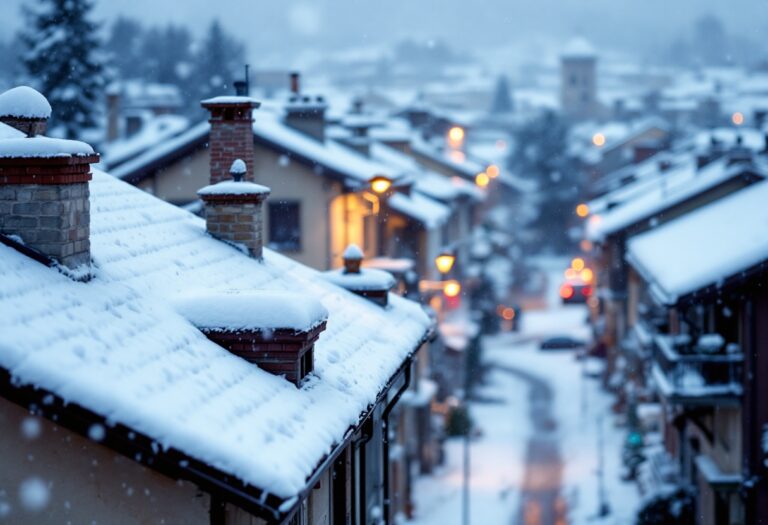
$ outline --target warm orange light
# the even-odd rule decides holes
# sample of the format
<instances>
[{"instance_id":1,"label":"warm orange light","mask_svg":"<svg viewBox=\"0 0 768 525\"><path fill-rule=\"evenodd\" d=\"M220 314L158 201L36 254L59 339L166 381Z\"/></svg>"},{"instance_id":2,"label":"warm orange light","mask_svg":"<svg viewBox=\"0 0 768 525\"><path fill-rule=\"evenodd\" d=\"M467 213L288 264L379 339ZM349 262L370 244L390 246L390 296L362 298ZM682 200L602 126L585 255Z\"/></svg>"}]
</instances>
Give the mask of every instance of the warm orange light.
<instances>
[{"instance_id":1,"label":"warm orange light","mask_svg":"<svg viewBox=\"0 0 768 525\"><path fill-rule=\"evenodd\" d=\"M452 145L459 145L463 142L465 135L464 129L458 126L454 126L449 129L448 133L448 137L449 141Z\"/></svg>"},{"instance_id":2,"label":"warm orange light","mask_svg":"<svg viewBox=\"0 0 768 525\"><path fill-rule=\"evenodd\" d=\"M457 297L461 292L461 286L459 282L455 280L451 280L444 283L443 291L446 297L450 298Z\"/></svg>"},{"instance_id":3,"label":"warm orange light","mask_svg":"<svg viewBox=\"0 0 768 525\"><path fill-rule=\"evenodd\" d=\"M515 315L515 311L512 307L507 307L503 309L501 314L502 318L509 321L514 319Z\"/></svg>"},{"instance_id":4,"label":"warm orange light","mask_svg":"<svg viewBox=\"0 0 768 525\"><path fill-rule=\"evenodd\" d=\"M586 283L591 283L594 277L594 272L589 268L585 268L580 272L580 276L582 280Z\"/></svg>"},{"instance_id":5,"label":"warm orange light","mask_svg":"<svg viewBox=\"0 0 768 525\"><path fill-rule=\"evenodd\" d=\"M568 284L563 284L565 285L562 285L559 291L561 298L566 299L570 299L574 294L574 290L572 286Z\"/></svg>"},{"instance_id":6,"label":"warm orange light","mask_svg":"<svg viewBox=\"0 0 768 525\"><path fill-rule=\"evenodd\" d=\"M571 262L571 268L575 270L577 272L579 272L585 268L585 263L584 259L580 257L575 257Z\"/></svg>"},{"instance_id":7,"label":"warm orange light","mask_svg":"<svg viewBox=\"0 0 768 525\"><path fill-rule=\"evenodd\" d=\"M488 166L486 170L486 174L492 179L498 177L500 173L499 167L493 164L492 164Z\"/></svg>"},{"instance_id":8,"label":"warm orange light","mask_svg":"<svg viewBox=\"0 0 768 525\"><path fill-rule=\"evenodd\" d=\"M589 206L586 204L582 203L577 205L576 210L575 210L578 217L584 218L588 216L589 212Z\"/></svg>"},{"instance_id":9,"label":"warm orange light","mask_svg":"<svg viewBox=\"0 0 768 525\"><path fill-rule=\"evenodd\" d=\"M592 142L596 147L600 147L604 146L606 142L606 138L604 134L599 132L594 134L592 138Z\"/></svg>"},{"instance_id":10,"label":"warm orange light","mask_svg":"<svg viewBox=\"0 0 768 525\"><path fill-rule=\"evenodd\" d=\"M436 267L441 274L446 274L450 271L454 264L455 260L455 255L448 252L444 252L437 256L435 260Z\"/></svg>"},{"instance_id":11,"label":"warm orange light","mask_svg":"<svg viewBox=\"0 0 768 525\"><path fill-rule=\"evenodd\" d=\"M572 280L577 278L578 277L578 273L575 269L571 268L567 268L569 269L565 270L564 275L567 280Z\"/></svg>"},{"instance_id":12,"label":"warm orange light","mask_svg":"<svg viewBox=\"0 0 768 525\"><path fill-rule=\"evenodd\" d=\"M587 239L584 239L580 241L580 247L582 251L587 252L591 251L593 247L593 246L592 242Z\"/></svg>"},{"instance_id":13,"label":"warm orange light","mask_svg":"<svg viewBox=\"0 0 768 525\"><path fill-rule=\"evenodd\" d=\"M740 126L744 123L745 119L744 115L740 112L735 112L734 114L733 112L731 119L734 125Z\"/></svg>"},{"instance_id":14,"label":"warm orange light","mask_svg":"<svg viewBox=\"0 0 768 525\"><path fill-rule=\"evenodd\" d=\"M392 185L392 181L388 178L384 176L379 175L372 178L370 182L371 189L376 193L381 195L385 193L389 190Z\"/></svg>"},{"instance_id":15,"label":"warm orange light","mask_svg":"<svg viewBox=\"0 0 768 525\"><path fill-rule=\"evenodd\" d=\"M490 178L485 172L481 172L476 175L475 179L476 185L482 188L486 188L489 184L490 182Z\"/></svg>"}]
</instances>

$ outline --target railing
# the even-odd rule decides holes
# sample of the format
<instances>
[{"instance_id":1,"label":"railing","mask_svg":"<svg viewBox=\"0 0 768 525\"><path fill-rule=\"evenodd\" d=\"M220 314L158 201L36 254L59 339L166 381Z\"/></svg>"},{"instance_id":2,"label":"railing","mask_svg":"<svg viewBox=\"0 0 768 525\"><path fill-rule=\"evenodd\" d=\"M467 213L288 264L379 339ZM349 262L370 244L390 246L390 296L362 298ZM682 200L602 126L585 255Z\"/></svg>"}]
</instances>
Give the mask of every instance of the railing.
<instances>
[{"instance_id":1,"label":"railing","mask_svg":"<svg viewBox=\"0 0 768 525\"><path fill-rule=\"evenodd\" d=\"M661 394L670 401L686 404L708 404L737 403L742 392L742 381L743 353L700 353L684 351L675 348L669 335L655 335L653 347L653 374Z\"/></svg>"}]
</instances>

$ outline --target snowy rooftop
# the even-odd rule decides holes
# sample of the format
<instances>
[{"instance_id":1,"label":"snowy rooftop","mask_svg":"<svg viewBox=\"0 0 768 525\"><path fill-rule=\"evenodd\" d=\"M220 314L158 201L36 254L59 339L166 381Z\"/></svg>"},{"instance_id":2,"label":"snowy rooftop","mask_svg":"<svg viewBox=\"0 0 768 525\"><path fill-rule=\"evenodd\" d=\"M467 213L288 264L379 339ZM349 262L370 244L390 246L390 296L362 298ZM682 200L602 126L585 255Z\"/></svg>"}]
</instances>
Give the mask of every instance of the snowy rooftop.
<instances>
[{"instance_id":1,"label":"snowy rooftop","mask_svg":"<svg viewBox=\"0 0 768 525\"><path fill-rule=\"evenodd\" d=\"M740 175L748 169L763 172L762 168L752 165L737 164L728 166L728 158L722 158L697 170L694 158L689 158L686 163L662 173L647 186L647 190L599 214L591 215L587 224L587 236L592 240L599 241L612 234L625 228L651 218L655 215Z\"/></svg>"},{"instance_id":2,"label":"snowy rooftop","mask_svg":"<svg viewBox=\"0 0 768 525\"><path fill-rule=\"evenodd\" d=\"M451 212L451 208L416 191L412 191L409 195L402 193L394 193L388 200L388 206L392 209L400 213L416 220L429 229L434 229L444 224L450 218Z\"/></svg>"},{"instance_id":3,"label":"snowy rooftop","mask_svg":"<svg viewBox=\"0 0 768 525\"><path fill-rule=\"evenodd\" d=\"M206 235L204 221L95 169L91 190L91 235L94 277L88 284L74 281L0 244L0 301L5 315L0 316L0 364L22 384L33 384L148 436L162 447L171 447L284 499L296 494L331 447L342 439L425 335L431 322L418 305L392 295L387 310L331 284L316 272L266 249L263 264ZM174 301L192 293L212 294L231 290L297 292L328 310L328 324L315 346L315 373L302 388L262 370L214 344L174 309Z\"/></svg>"},{"instance_id":4,"label":"snowy rooftop","mask_svg":"<svg viewBox=\"0 0 768 525\"><path fill-rule=\"evenodd\" d=\"M244 96L218 96L200 101L202 105L220 105L249 104L257 108L261 103L252 97Z\"/></svg>"},{"instance_id":5,"label":"snowy rooftop","mask_svg":"<svg viewBox=\"0 0 768 525\"><path fill-rule=\"evenodd\" d=\"M52 109L46 98L36 90L27 86L18 86L6 91L0 95L0 116L7 116L34 119L48 119L51 115Z\"/></svg>"},{"instance_id":6,"label":"snowy rooftop","mask_svg":"<svg viewBox=\"0 0 768 525\"><path fill-rule=\"evenodd\" d=\"M582 37L575 37L566 44L561 53L561 57L566 58L594 58L596 55L596 51L592 44L589 41Z\"/></svg>"},{"instance_id":7,"label":"snowy rooftop","mask_svg":"<svg viewBox=\"0 0 768 525\"><path fill-rule=\"evenodd\" d=\"M764 234L764 229L768 224L768 182L760 182L631 239L628 245L628 260L644 277L649 283L655 296L665 303L671 304L681 297L722 281L768 259L768 239Z\"/></svg>"}]
</instances>

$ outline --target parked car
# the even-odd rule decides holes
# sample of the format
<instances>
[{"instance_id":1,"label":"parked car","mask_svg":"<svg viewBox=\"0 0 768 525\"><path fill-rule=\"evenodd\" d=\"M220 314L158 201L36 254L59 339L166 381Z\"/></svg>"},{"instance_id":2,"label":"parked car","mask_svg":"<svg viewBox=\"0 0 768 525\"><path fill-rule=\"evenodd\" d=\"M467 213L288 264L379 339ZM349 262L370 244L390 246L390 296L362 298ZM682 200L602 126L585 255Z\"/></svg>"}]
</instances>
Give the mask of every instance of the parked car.
<instances>
[{"instance_id":1,"label":"parked car","mask_svg":"<svg viewBox=\"0 0 768 525\"><path fill-rule=\"evenodd\" d=\"M554 336L541 341L540 346L540 350L556 350L575 349L584 348L586 343L582 340L577 339L570 336Z\"/></svg>"},{"instance_id":2,"label":"parked car","mask_svg":"<svg viewBox=\"0 0 768 525\"><path fill-rule=\"evenodd\" d=\"M593 295L593 286L580 280L574 279L567 281L561 285L559 293L562 300L563 304L585 304L589 298Z\"/></svg>"}]
</instances>

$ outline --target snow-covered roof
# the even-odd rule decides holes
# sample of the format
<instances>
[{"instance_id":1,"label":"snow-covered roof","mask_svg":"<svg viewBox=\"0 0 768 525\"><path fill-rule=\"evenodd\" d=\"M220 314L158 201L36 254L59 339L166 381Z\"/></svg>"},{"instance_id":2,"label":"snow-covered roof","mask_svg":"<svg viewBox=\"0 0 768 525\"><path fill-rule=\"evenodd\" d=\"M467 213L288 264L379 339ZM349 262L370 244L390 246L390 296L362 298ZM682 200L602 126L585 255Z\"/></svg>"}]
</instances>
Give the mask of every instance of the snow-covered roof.
<instances>
[{"instance_id":1,"label":"snow-covered roof","mask_svg":"<svg viewBox=\"0 0 768 525\"><path fill-rule=\"evenodd\" d=\"M253 129L257 139L265 140L290 152L329 169L343 176L359 182L366 182L378 175L383 175L395 180L401 174L386 165L367 158L356 151L333 140L319 141L283 123L277 116L265 111L257 115L253 124Z\"/></svg>"},{"instance_id":2,"label":"snow-covered roof","mask_svg":"<svg viewBox=\"0 0 768 525\"><path fill-rule=\"evenodd\" d=\"M45 137L43 135L29 138L15 138L0 140L0 157L46 158L76 156L93 155L94 151L91 146L83 142Z\"/></svg>"},{"instance_id":3,"label":"snow-covered roof","mask_svg":"<svg viewBox=\"0 0 768 525\"><path fill-rule=\"evenodd\" d=\"M422 167L414 158L394 148L379 142L372 142L369 149L371 158L388 165L403 173L413 176L414 180L414 188L420 192L434 199L447 202L463 196L468 196L476 200L481 200L485 199L485 193L473 184L459 177L447 177Z\"/></svg>"},{"instance_id":4,"label":"snow-covered roof","mask_svg":"<svg viewBox=\"0 0 768 525\"><path fill-rule=\"evenodd\" d=\"M485 166L480 163L468 158L464 152L456 150L451 150L424 140L420 134L413 134L411 138L411 148L416 153L448 167L459 173L464 177L473 179L479 173L485 170Z\"/></svg>"},{"instance_id":5,"label":"snow-covered roof","mask_svg":"<svg viewBox=\"0 0 768 525\"><path fill-rule=\"evenodd\" d=\"M441 226L448 220L451 214L451 209L447 206L415 191L411 191L410 195L396 192L388 199L387 204L390 208L406 216L416 220L422 224L428 229L433 229Z\"/></svg>"},{"instance_id":6,"label":"snow-covered roof","mask_svg":"<svg viewBox=\"0 0 768 525\"><path fill-rule=\"evenodd\" d=\"M583 37L575 37L567 42L561 53L561 58L594 58L596 55L596 51L592 44Z\"/></svg>"},{"instance_id":7,"label":"snow-covered roof","mask_svg":"<svg viewBox=\"0 0 768 525\"><path fill-rule=\"evenodd\" d=\"M162 144L183 132L189 128L189 120L185 117L177 115L166 114L153 116L145 121L139 131L135 135L104 144L99 148L102 155L101 163L112 171L116 166L133 158L152 147Z\"/></svg>"},{"instance_id":8,"label":"snow-covered roof","mask_svg":"<svg viewBox=\"0 0 768 525\"><path fill-rule=\"evenodd\" d=\"M36 90L28 86L17 86L0 94L0 116L7 116L34 119L47 119L51 117L52 109L46 98Z\"/></svg>"},{"instance_id":9,"label":"snow-covered roof","mask_svg":"<svg viewBox=\"0 0 768 525\"><path fill-rule=\"evenodd\" d=\"M76 282L0 244L0 367L8 370L18 384L31 384L152 438L161 448L172 447L227 474L284 499L296 495L325 455L339 443L425 336L431 322L418 305L393 295L386 309L330 284L315 271L265 248L262 263L207 235L203 220L95 169L90 185L93 279L87 283ZM231 354L210 341L174 308L174 301L188 294L224 292L230 290L296 292L321 303L328 312L327 328L316 342L314 372L301 389Z\"/></svg>"},{"instance_id":10,"label":"snow-covered roof","mask_svg":"<svg viewBox=\"0 0 768 525\"><path fill-rule=\"evenodd\" d=\"M628 260L650 284L654 295L664 303L673 304L678 298L723 281L768 259L768 238L763 234L768 224L768 182L760 182L630 239L627 254Z\"/></svg>"},{"instance_id":11,"label":"snow-covered roof","mask_svg":"<svg viewBox=\"0 0 768 525\"><path fill-rule=\"evenodd\" d=\"M25 137L25 134L21 131L15 128L4 123L0 122L0 139L20 138Z\"/></svg>"},{"instance_id":12,"label":"snow-covered roof","mask_svg":"<svg viewBox=\"0 0 768 525\"><path fill-rule=\"evenodd\" d=\"M750 170L763 174L763 169L751 163L729 165L728 158L721 158L697 170L695 159L689 157L686 162L659 174L644 192L638 194L614 207L590 216L587 223L587 237L594 241L601 241L607 236L632 225L648 219L672 207L713 188Z\"/></svg>"},{"instance_id":13,"label":"snow-covered roof","mask_svg":"<svg viewBox=\"0 0 768 525\"><path fill-rule=\"evenodd\" d=\"M261 103L255 99L251 97L245 96L217 96L212 98L206 99L201 101L201 104L206 105L216 105L220 104L222 105L235 104L248 104L255 105L257 108Z\"/></svg>"}]
</instances>

